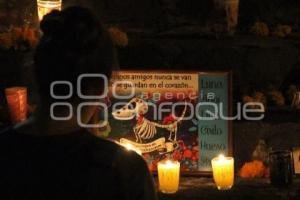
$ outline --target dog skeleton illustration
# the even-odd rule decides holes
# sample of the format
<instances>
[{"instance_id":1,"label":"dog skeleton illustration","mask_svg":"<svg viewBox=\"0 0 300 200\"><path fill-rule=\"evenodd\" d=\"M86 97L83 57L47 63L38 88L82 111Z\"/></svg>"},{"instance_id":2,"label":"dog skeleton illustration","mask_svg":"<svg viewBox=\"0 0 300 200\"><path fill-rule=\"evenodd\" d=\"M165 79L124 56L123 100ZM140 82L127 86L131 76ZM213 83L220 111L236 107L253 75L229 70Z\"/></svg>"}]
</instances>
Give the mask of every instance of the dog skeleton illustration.
<instances>
[{"instance_id":1,"label":"dog skeleton illustration","mask_svg":"<svg viewBox=\"0 0 300 200\"><path fill-rule=\"evenodd\" d=\"M142 143L142 140L148 139L152 139L157 133L157 128L162 128L168 130L170 134L168 140L173 141L171 142L176 142L177 139L178 123L181 122L184 117L186 112L187 104L186 104L181 116L179 118L175 118L173 119L175 120L168 124L161 124L154 122L151 121L145 118L143 115L147 113L148 109L148 104L143 99L137 98L133 98L132 100L120 109L113 112L112 114L115 119L120 120L130 120L136 117L137 121L137 123L133 129L136 138L136 142Z\"/></svg>"}]
</instances>

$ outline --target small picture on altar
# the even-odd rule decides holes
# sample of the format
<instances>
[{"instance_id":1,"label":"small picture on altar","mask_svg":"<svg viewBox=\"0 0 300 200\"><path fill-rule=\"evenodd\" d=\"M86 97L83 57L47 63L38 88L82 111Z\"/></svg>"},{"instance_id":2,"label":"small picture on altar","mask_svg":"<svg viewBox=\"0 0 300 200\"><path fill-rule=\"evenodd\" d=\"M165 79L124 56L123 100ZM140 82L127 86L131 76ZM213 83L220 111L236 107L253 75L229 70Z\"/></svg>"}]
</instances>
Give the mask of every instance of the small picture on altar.
<instances>
[{"instance_id":1,"label":"small picture on altar","mask_svg":"<svg viewBox=\"0 0 300 200\"><path fill-rule=\"evenodd\" d=\"M293 151L293 156L294 168L295 174L300 175L300 148L294 148Z\"/></svg>"}]
</instances>

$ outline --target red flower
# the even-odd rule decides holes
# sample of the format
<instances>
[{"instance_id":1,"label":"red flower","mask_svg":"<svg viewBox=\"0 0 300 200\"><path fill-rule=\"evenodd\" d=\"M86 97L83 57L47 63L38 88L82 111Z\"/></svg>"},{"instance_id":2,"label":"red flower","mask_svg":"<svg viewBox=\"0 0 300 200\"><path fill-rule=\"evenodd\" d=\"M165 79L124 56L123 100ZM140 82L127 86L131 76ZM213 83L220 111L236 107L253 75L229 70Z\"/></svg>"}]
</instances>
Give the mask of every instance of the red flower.
<instances>
[{"instance_id":1,"label":"red flower","mask_svg":"<svg viewBox=\"0 0 300 200\"><path fill-rule=\"evenodd\" d=\"M195 152L198 152L199 148L198 146L195 146L191 149Z\"/></svg>"},{"instance_id":2,"label":"red flower","mask_svg":"<svg viewBox=\"0 0 300 200\"><path fill-rule=\"evenodd\" d=\"M176 121L172 114L167 115L169 116L164 117L162 124L167 124L172 123Z\"/></svg>"},{"instance_id":3,"label":"red flower","mask_svg":"<svg viewBox=\"0 0 300 200\"><path fill-rule=\"evenodd\" d=\"M193 156L193 152L191 150L187 149L183 152L185 153L182 155L186 158L191 158Z\"/></svg>"},{"instance_id":4,"label":"red flower","mask_svg":"<svg viewBox=\"0 0 300 200\"><path fill-rule=\"evenodd\" d=\"M155 165L151 163L149 164L148 165L149 171L151 171L155 170Z\"/></svg>"},{"instance_id":5,"label":"red flower","mask_svg":"<svg viewBox=\"0 0 300 200\"><path fill-rule=\"evenodd\" d=\"M181 140L179 140L178 143L180 147L180 149L181 149L185 150L186 148L186 147L183 141Z\"/></svg>"},{"instance_id":6,"label":"red flower","mask_svg":"<svg viewBox=\"0 0 300 200\"><path fill-rule=\"evenodd\" d=\"M177 151L173 153L173 159L176 160L182 160L182 154L178 151Z\"/></svg>"},{"instance_id":7,"label":"red flower","mask_svg":"<svg viewBox=\"0 0 300 200\"><path fill-rule=\"evenodd\" d=\"M144 159L147 160L149 158L149 154L147 153L145 154L143 154Z\"/></svg>"}]
</instances>

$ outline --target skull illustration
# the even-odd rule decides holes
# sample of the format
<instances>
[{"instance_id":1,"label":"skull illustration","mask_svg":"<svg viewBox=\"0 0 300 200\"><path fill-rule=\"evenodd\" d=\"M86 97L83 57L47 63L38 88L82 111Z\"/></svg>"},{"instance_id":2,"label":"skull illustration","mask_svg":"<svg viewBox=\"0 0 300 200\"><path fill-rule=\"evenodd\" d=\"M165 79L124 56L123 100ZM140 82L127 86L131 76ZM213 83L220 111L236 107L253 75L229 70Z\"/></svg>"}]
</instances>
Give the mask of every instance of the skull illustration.
<instances>
[{"instance_id":1,"label":"skull illustration","mask_svg":"<svg viewBox=\"0 0 300 200\"><path fill-rule=\"evenodd\" d=\"M147 113L148 109L148 104L143 99L139 98L133 98L132 100L120 109L116 110L112 112L113 117L118 120L132 120L135 116L136 118Z\"/></svg>"}]
</instances>

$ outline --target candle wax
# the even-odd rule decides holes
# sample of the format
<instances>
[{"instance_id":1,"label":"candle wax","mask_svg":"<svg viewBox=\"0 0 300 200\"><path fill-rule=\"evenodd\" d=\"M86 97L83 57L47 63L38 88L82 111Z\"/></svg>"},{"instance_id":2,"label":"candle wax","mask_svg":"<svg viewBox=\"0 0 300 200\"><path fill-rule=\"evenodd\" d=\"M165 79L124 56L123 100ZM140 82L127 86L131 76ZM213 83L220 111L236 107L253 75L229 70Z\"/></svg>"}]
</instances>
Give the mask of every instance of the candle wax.
<instances>
[{"instance_id":1,"label":"candle wax","mask_svg":"<svg viewBox=\"0 0 300 200\"><path fill-rule=\"evenodd\" d=\"M158 163L158 171L159 187L160 191L164 193L174 193L178 191L179 184L180 170L180 163L176 161L166 160L168 161L162 161Z\"/></svg>"},{"instance_id":2,"label":"candle wax","mask_svg":"<svg viewBox=\"0 0 300 200\"><path fill-rule=\"evenodd\" d=\"M234 159L230 157L218 156L220 157L215 158L212 160L212 164L213 174L214 180L219 190L227 190L232 188L234 181Z\"/></svg>"}]
</instances>

